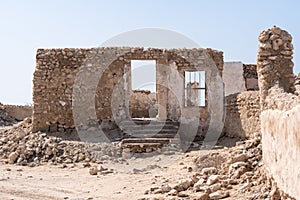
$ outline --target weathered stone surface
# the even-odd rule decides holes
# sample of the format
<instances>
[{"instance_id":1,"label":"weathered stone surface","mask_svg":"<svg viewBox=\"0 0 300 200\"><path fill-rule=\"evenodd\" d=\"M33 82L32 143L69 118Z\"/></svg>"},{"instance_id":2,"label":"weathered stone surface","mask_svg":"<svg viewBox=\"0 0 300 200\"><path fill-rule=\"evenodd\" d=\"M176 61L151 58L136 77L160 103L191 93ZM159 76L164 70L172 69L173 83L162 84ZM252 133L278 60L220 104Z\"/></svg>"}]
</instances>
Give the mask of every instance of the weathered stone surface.
<instances>
[{"instance_id":1,"label":"weathered stone surface","mask_svg":"<svg viewBox=\"0 0 300 200\"><path fill-rule=\"evenodd\" d=\"M183 84L171 84L175 81L171 76L170 70L165 70L164 66L174 66L175 71L182 75L185 70L193 68L196 71L199 67L199 61L203 60L201 67L208 67L207 59L212 60L217 68L216 70L222 75L223 65L223 53L210 49L166 49L118 47L98 47L100 48L80 49L38 49L36 57L36 68L33 83L34 84L33 95L34 108L33 115L33 132L40 131L54 131L63 132L73 130L75 126L75 121L79 121L78 126L84 130L85 126L101 124L102 128L105 124L108 124L107 129L115 128L115 118L119 119L130 118L129 105L128 101L131 88L129 71L131 67L131 60L156 60L157 66L157 97L156 101L160 106L159 119L166 119L179 120L181 113L178 109L180 101L173 92L183 94ZM201 114L206 113L206 115L201 115L199 134L205 134L208 128L210 116L207 106L201 110ZM179 87L172 91L165 87L164 84ZM84 102L80 104L76 102Z\"/></svg>"},{"instance_id":2,"label":"weathered stone surface","mask_svg":"<svg viewBox=\"0 0 300 200\"><path fill-rule=\"evenodd\" d=\"M23 165L32 165L33 162L35 166L47 162L55 164L74 163L87 161L88 162L93 160L92 154L84 143L76 142L63 141L61 138L57 138L52 136L48 136L44 133L40 132L34 133L31 132L32 122L31 118L26 118L25 120L15 125L10 129L5 130L0 132L0 157L6 159L8 163L12 164L15 163Z\"/></svg>"},{"instance_id":3,"label":"weathered stone surface","mask_svg":"<svg viewBox=\"0 0 300 200\"><path fill-rule=\"evenodd\" d=\"M228 192L220 191L216 191L216 192L209 194L209 198L212 200L217 200L222 199L229 196L229 193Z\"/></svg>"},{"instance_id":4,"label":"weathered stone surface","mask_svg":"<svg viewBox=\"0 0 300 200\"><path fill-rule=\"evenodd\" d=\"M270 173L271 182L276 182L279 188L289 195L297 199L300 199L300 191L298 185L300 181L300 159L299 155L300 149L300 141L299 133L300 127L299 123L300 119L300 96L296 89L298 82L293 73L293 65L292 58L293 52L292 37L288 32L277 27L274 27L260 33L259 40L262 44L268 42L272 44L272 49L267 50L271 53L271 56L261 55L259 48L257 63L260 89L261 117L262 146L263 154L263 160L266 167ZM277 190L274 186L270 197L279 199Z\"/></svg>"},{"instance_id":5,"label":"weathered stone surface","mask_svg":"<svg viewBox=\"0 0 300 200\"><path fill-rule=\"evenodd\" d=\"M207 183L209 185L211 185L215 183L219 180L220 176L218 175L212 175L208 178Z\"/></svg>"},{"instance_id":6,"label":"weathered stone surface","mask_svg":"<svg viewBox=\"0 0 300 200\"><path fill-rule=\"evenodd\" d=\"M241 62L225 62L224 65L223 79L225 87L225 96L227 96L233 94L242 92L247 90L245 84L245 80L243 74L244 73L243 68L243 63Z\"/></svg>"},{"instance_id":7,"label":"weathered stone surface","mask_svg":"<svg viewBox=\"0 0 300 200\"><path fill-rule=\"evenodd\" d=\"M226 115L224 127L224 131L226 135L231 137L248 138L253 138L255 133L260 133L260 99L258 91L248 91L237 94L234 94L226 97Z\"/></svg>"},{"instance_id":8,"label":"weathered stone surface","mask_svg":"<svg viewBox=\"0 0 300 200\"><path fill-rule=\"evenodd\" d=\"M11 164L13 164L17 159L19 155L19 154L15 152L11 152L13 153L10 153L8 157L9 161L7 161Z\"/></svg>"},{"instance_id":9,"label":"weathered stone surface","mask_svg":"<svg viewBox=\"0 0 300 200\"><path fill-rule=\"evenodd\" d=\"M264 110L266 105L265 100L268 95L268 90L273 86L277 85L281 88L286 92L294 92L295 90L294 84L293 67L292 57L293 53L292 48L287 48L292 46L291 42L293 37L287 32L277 27L273 27L269 29L261 32L259 38L260 45L259 46L257 61L257 70L259 77L259 84L261 100L261 105ZM264 44L272 44L272 48L267 50L263 48ZM268 56L264 53L262 52L268 52ZM270 63L267 65L264 63Z\"/></svg>"}]
</instances>

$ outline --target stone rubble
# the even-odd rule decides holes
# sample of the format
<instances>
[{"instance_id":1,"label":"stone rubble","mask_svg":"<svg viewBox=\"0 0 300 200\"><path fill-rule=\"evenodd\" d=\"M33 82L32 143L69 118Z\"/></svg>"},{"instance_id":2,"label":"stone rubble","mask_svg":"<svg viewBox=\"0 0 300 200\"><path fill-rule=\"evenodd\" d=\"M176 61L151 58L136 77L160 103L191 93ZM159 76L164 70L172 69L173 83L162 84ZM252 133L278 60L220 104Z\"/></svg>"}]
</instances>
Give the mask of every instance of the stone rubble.
<instances>
[{"instance_id":1,"label":"stone rubble","mask_svg":"<svg viewBox=\"0 0 300 200\"><path fill-rule=\"evenodd\" d=\"M27 165L33 167L43 163L60 164L67 164L83 162L88 166L86 163L93 162L100 160L104 160L113 159L114 155L115 155L112 149L107 148L108 145L99 144L87 145L85 143L73 141L65 141L60 138L49 136L45 133L39 132L33 133L31 132L32 124L32 118L26 118L25 120L15 125L11 128L0 132L0 158L4 160L7 163L12 164Z\"/></svg>"},{"instance_id":2,"label":"stone rubble","mask_svg":"<svg viewBox=\"0 0 300 200\"><path fill-rule=\"evenodd\" d=\"M185 199L189 199L214 200L227 198L232 199L268 199L272 200L287 199L291 199L281 192L273 182L273 181L267 178L265 169L262 160L261 139L259 134L255 134L256 137L253 139L237 142L235 147L225 148L218 152L212 152L207 155L195 158L194 161L197 167L194 173L190 177L184 178L175 184L169 183L169 185L155 186L145 193L150 194L159 194L162 196L156 196L153 198L143 198L148 200L157 199L176 199L174 196ZM164 190L161 188L168 188L168 190Z\"/></svg>"}]
</instances>

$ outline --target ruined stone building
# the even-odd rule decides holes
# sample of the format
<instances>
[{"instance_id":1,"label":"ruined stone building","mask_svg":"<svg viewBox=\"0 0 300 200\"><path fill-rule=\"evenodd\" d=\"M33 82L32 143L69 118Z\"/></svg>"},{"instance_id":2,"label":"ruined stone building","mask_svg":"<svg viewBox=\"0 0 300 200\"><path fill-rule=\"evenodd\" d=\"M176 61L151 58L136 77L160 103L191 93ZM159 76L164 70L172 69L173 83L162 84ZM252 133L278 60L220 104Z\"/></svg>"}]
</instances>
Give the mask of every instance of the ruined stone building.
<instances>
[{"instance_id":1,"label":"ruined stone building","mask_svg":"<svg viewBox=\"0 0 300 200\"><path fill-rule=\"evenodd\" d=\"M276 27L261 32L259 36L259 47L256 65L247 65L240 62L233 62L223 63L223 52L210 49L169 49L118 47L104 47L85 49L38 49L36 59L36 69L34 74L33 111L33 131L58 132L62 135L79 131L96 133L98 124L109 137L113 128L121 128L122 122L143 117L148 119L148 124L156 121L151 128L157 127L162 121L168 123L162 125L164 137L168 137L168 131L175 126L178 132L189 137L189 130L193 128L197 132L192 137L209 135L214 132L218 132L220 127L227 136L243 138L252 138L258 134L262 134L262 146L264 163L269 171L270 175L282 190L292 197L300 198L300 191L298 187L300 180L300 129L299 125L300 99L300 78L293 75L293 53L292 36L287 32ZM133 91L131 83L131 60L154 60L156 64L156 89L155 93L144 91ZM127 125L143 133L149 133L149 126L144 126L144 122L140 122L143 127L136 127L136 123ZM149 144L164 143L166 138L161 138L154 141L152 137ZM189 127L182 131L179 127ZM225 85L225 94L223 87L223 80ZM208 132L212 126L213 132ZM137 141L129 139L131 143Z\"/></svg>"},{"instance_id":2,"label":"ruined stone building","mask_svg":"<svg viewBox=\"0 0 300 200\"><path fill-rule=\"evenodd\" d=\"M172 121L184 123L190 120L197 120L199 124L197 128L198 135L205 135L209 125L212 110L218 109L211 105L209 98L222 101L223 96L221 78L223 67L223 53L212 49L170 49L172 50L148 48L150 49L124 47L116 48L101 47L88 49L39 49L36 58L36 68L33 81L34 85L33 99L34 103L33 118L33 131L43 130L50 132L70 132L76 128L100 124L103 128L112 127L121 121L134 117L130 111L130 97L133 93L131 86L131 60L156 60L156 90L157 120ZM215 84L210 88L209 83L218 81L219 85ZM215 94L221 95L221 98L213 98ZM211 92L219 89L218 93Z\"/></svg>"}]
</instances>

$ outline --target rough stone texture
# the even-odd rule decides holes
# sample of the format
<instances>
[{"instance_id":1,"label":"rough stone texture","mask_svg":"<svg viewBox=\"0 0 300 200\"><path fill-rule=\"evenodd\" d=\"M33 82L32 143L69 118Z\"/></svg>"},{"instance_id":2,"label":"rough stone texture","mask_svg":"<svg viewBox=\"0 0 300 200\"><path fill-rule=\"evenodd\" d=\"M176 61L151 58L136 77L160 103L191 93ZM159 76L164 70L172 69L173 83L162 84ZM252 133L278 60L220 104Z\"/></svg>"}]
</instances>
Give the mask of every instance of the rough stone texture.
<instances>
[{"instance_id":1,"label":"rough stone texture","mask_svg":"<svg viewBox=\"0 0 300 200\"><path fill-rule=\"evenodd\" d=\"M257 67L253 64L244 64L241 62L225 62L224 65L223 77L223 81L225 86L225 96L246 91L254 91L259 90L258 83Z\"/></svg>"},{"instance_id":2,"label":"rough stone texture","mask_svg":"<svg viewBox=\"0 0 300 200\"><path fill-rule=\"evenodd\" d=\"M220 149L218 151L213 150L206 153L202 152L196 152L194 156L189 155L193 161L193 171L183 175L184 176L176 179L164 177L164 174L162 174L163 185L155 183L145 194L150 196L143 199L166 199L166 194L178 197L169 199L177 199L183 196L188 197L185 199L211 199L254 199L291 200L291 198L278 189L278 186L267 177L263 162L262 161L262 154L261 135L257 134L253 139L236 142L236 145ZM192 165L187 163L188 159L183 159L182 165L186 165L185 168ZM151 198L152 194L156 194L155 198Z\"/></svg>"},{"instance_id":3,"label":"rough stone texture","mask_svg":"<svg viewBox=\"0 0 300 200\"><path fill-rule=\"evenodd\" d=\"M242 62L225 62L224 64L223 79L225 87L225 96L241 92L246 91L245 82L245 80L243 76L243 66Z\"/></svg>"},{"instance_id":4,"label":"rough stone texture","mask_svg":"<svg viewBox=\"0 0 300 200\"><path fill-rule=\"evenodd\" d=\"M252 64L243 64L243 74L245 82L245 86L247 90L248 91L259 90L258 83L257 66Z\"/></svg>"},{"instance_id":5,"label":"rough stone texture","mask_svg":"<svg viewBox=\"0 0 300 200\"><path fill-rule=\"evenodd\" d=\"M299 120L300 122L300 96L296 94L292 94L295 90L294 84L295 78L293 73L293 69L292 54L293 56L292 36L285 31L275 27L261 32L259 39L260 44L259 48L257 65L259 78L261 105L262 112L261 117L262 146L264 163L280 189L296 199L300 199L300 192L299 188L300 176L300 137L299 133L300 127Z\"/></svg>"},{"instance_id":6,"label":"rough stone texture","mask_svg":"<svg viewBox=\"0 0 300 200\"><path fill-rule=\"evenodd\" d=\"M141 90L134 90L130 97L130 111L131 117L136 118L150 118L148 117L154 118L157 116L156 99L156 94L149 91Z\"/></svg>"},{"instance_id":7,"label":"rough stone texture","mask_svg":"<svg viewBox=\"0 0 300 200\"><path fill-rule=\"evenodd\" d=\"M257 61L257 70L259 78L259 86L261 94L261 98L262 108L264 109L265 105L264 102L268 94L269 89L274 86L278 85L286 92L292 93L295 91L294 84L295 79L294 78L293 69L294 65L292 61L293 56L293 52L292 37L288 32L281 29L277 27L273 27L269 29L261 32L259 36L259 45Z\"/></svg>"},{"instance_id":8,"label":"rough stone texture","mask_svg":"<svg viewBox=\"0 0 300 200\"><path fill-rule=\"evenodd\" d=\"M300 127L299 123L300 119L299 111L300 113L300 103L289 111L281 110L267 110L262 112L261 117L262 130L263 138L262 142L263 150L263 158L264 162L274 179L277 183L280 189L297 199L300 199L299 181L300 183L300 153L300 135L299 133Z\"/></svg>"},{"instance_id":9,"label":"rough stone texture","mask_svg":"<svg viewBox=\"0 0 300 200\"><path fill-rule=\"evenodd\" d=\"M86 161L88 162L92 160L92 156L87 147L83 143L63 141L61 138L56 138L40 132L34 133L31 132L31 125L32 121L30 117L21 122L15 125L11 129L0 131L0 158L6 160L6 162L11 164L16 163L22 165L35 166L45 162L54 163L72 163Z\"/></svg>"},{"instance_id":10,"label":"rough stone texture","mask_svg":"<svg viewBox=\"0 0 300 200\"><path fill-rule=\"evenodd\" d=\"M17 122L17 120L9 114L5 108L5 105L4 105L0 103L0 126L8 126L12 125Z\"/></svg>"},{"instance_id":11,"label":"rough stone texture","mask_svg":"<svg viewBox=\"0 0 300 200\"><path fill-rule=\"evenodd\" d=\"M41 130L56 132L63 132L75 128L74 118L80 121L80 125L112 122L116 119L130 118L129 105L129 97L131 89L130 66L130 60L156 60L157 66L156 70L157 78L157 99L159 119L163 120L168 119L175 120L179 120L182 110L179 109L182 104L183 90L183 84L176 82L174 90L174 82L178 79L172 79L169 68L173 68L183 75L185 70L203 70L208 69L211 64L206 58L209 56L217 67L216 71L222 74L223 66L223 53L210 49L171 49L169 50L148 48L150 49L123 47L99 47L101 48L81 49L38 49L36 57L36 69L34 73L33 87L33 100L34 104L33 113L33 132ZM201 114L206 113L200 120L200 125L204 127L200 130L201 134L206 132L210 117L209 114L211 109L208 102L206 107L200 109ZM189 115L189 108L184 108L184 114ZM172 84L173 89L166 88Z\"/></svg>"},{"instance_id":12,"label":"rough stone texture","mask_svg":"<svg viewBox=\"0 0 300 200\"><path fill-rule=\"evenodd\" d=\"M32 116L32 106L27 106L11 105L5 105L3 106L5 110L6 110L9 115L20 121L21 121L26 118Z\"/></svg>"},{"instance_id":13,"label":"rough stone texture","mask_svg":"<svg viewBox=\"0 0 300 200\"><path fill-rule=\"evenodd\" d=\"M260 133L260 112L259 95L259 91L247 91L241 93L230 95L226 97L226 117L225 121L224 130L226 135L231 137L248 138L253 138L255 133Z\"/></svg>"},{"instance_id":14,"label":"rough stone texture","mask_svg":"<svg viewBox=\"0 0 300 200\"><path fill-rule=\"evenodd\" d=\"M300 72L297 77L295 79L295 91L296 89L295 94L296 94L300 95Z\"/></svg>"}]
</instances>

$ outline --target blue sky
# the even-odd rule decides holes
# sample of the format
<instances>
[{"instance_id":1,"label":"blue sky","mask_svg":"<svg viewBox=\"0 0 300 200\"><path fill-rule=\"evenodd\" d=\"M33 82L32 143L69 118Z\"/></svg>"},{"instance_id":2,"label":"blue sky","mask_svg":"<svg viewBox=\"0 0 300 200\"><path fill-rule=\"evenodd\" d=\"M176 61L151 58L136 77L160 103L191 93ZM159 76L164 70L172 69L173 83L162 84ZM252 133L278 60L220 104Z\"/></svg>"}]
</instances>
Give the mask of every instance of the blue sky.
<instances>
[{"instance_id":1,"label":"blue sky","mask_svg":"<svg viewBox=\"0 0 300 200\"><path fill-rule=\"evenodd\" d=\"M300 14L300 5L299 1L254 0L250 1L232 0L221 1L213 0L208 1L196 0L192 1L164 0L118 0L95 1L89 0L57 0L45 1L31 0L21 1L8 0L0 2L0 22L1 32L0 42L1 46L0 51L1 58L0 65L1 72L0 85L0 103L21 104L32 103L32 76L35 64L35 55L37 48L68 47L95 47L112 37L123 32L141 28L159 28L172 30L180 33L194 40L202 47L210 47L224 52L225 61L241 61L245 63L256 63L257 47L257 38L260 31L276 25L292 33L295 50L294 60L295 64L295 73L300 72L300 56L297 51L300 46L300 28L299 24Z\"/></svg>"}]
</instances>

